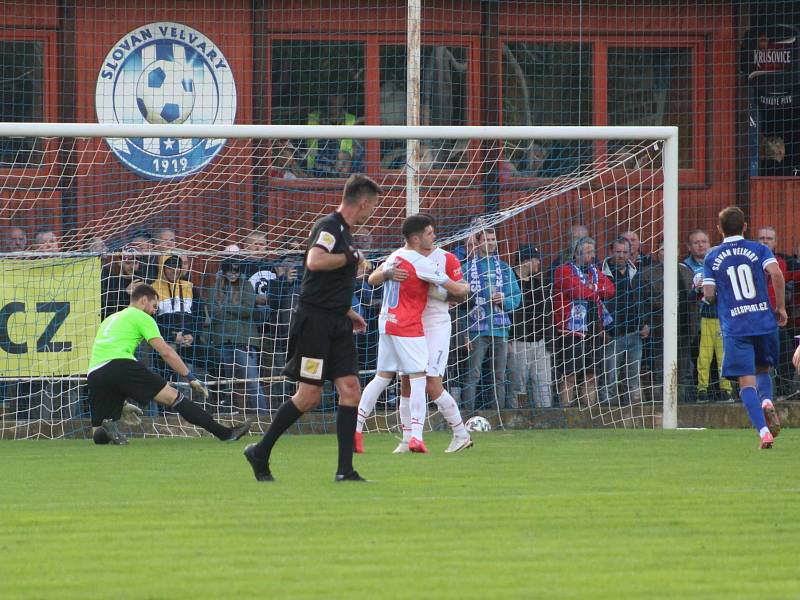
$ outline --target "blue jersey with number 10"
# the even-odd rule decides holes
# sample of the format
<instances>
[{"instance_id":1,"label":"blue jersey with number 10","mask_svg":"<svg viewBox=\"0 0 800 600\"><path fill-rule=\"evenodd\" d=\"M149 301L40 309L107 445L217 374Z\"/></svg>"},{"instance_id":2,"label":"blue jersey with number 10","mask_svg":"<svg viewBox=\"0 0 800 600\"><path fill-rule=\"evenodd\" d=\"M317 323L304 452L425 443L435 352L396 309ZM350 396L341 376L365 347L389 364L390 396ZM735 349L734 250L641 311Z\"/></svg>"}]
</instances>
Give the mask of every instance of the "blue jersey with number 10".
<instances>
[{"instance_id":1,"label":"blue jersey with number 10","mask_svg":"<svg viewBox=\"0 0 800 600\"><path fill-rule=\"evenodd\" d=\"M757 242L746 240L741 236L726 237L722 244L712 249L706 256L704 262L704 285L715 285L719 319L722 333L727 336L753 336L774 332L777 328L777 323L768 294L768 282L765 270L768 265L777 262L772 252L764 245Z\"/></svg>"}]
</instances>

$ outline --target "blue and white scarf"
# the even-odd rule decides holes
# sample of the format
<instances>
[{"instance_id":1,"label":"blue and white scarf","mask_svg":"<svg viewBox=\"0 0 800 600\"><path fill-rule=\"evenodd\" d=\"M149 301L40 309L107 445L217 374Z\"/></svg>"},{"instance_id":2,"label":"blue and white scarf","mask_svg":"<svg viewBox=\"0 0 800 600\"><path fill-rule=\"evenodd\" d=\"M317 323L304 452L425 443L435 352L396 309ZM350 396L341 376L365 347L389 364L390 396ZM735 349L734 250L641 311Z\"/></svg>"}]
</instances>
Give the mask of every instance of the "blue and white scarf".
<instances>
[{"instance_id":1,"label":"blue and white scarf","mask_svg":"<svg viewBox=\"0 0 800 600\"><path fill-rule=\"evenodd\" d=\"M584 335L589 332L588 312L589 308L589 301L581 299L573 299L571 302L571 307L569 316L565 325L565 329L570 332ZM589 265L588 270L588 274L584 272L573 263L568 263L575 274L580 280L583 285L589 285L589 275L592 279L592 283L597 290L600 276L595 265ZM613 322L613 318L603 302L599 300L598 301L601 312L603 326L607 327Z\"/></svg>"},{"instance_id":2,"label":"blue and white scarf","mask_svg":"<svg viewBox=\"0 0 800 600\"><path fill-rule=\"evenodd\" d=\"M504 311L491 301L491 296L494 291L504 292L504 276L501 261L495 257L488 257L484 259L474 259L469 261L467 270L470 292L474 297L475 307L469 312L469 330L484 333L494 328L505 328L510 327L511 321ZM487 268L481 272L478 265L480 260L493 261L495 277L493 291L490 287L487 275L488 271L491 266L487 263Z\"/></svg>"}]
</instances>

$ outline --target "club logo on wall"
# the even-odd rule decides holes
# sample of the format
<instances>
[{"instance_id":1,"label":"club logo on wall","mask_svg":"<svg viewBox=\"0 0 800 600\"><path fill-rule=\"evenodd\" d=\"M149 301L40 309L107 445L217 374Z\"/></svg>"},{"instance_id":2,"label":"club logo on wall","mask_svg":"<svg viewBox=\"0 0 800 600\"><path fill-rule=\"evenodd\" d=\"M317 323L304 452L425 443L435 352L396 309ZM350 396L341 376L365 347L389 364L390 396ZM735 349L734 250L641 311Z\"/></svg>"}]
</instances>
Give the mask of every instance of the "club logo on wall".
<instances>
[{"instance_id":1,"label":"club logo on wall","mask_svg":"<svg viewBox=\"0 0 800 600\"><path fill-rule=\"evenodd\" d=\"M800 61L800 36L797 29L790 25L777 24L769 27L759 27L750 29L744 38L742 67L749 84L757 96L759 105L765 108L780 108L792 106L797 85Z\"/></svg>"},{"instance_id":2,"label":"club logo on wall","mask_svg":"<svg viewBox=\"0 0 800 600\"><path fill-rule=\"evenodd\" d=\"M237 96L235 82L229 64L219 48L206 36L192 28L178 23L156 22L133 30L120 39L106 56L97 79L95 100L98 122L126 124L180 124L184 123L207 124L233 124L235 116ZM226 139L154 138L108 138L107 142L118 159L130 169L147 178L160 179L183 177L204 168L224 146Z\"/></svg>"}]
</instances>

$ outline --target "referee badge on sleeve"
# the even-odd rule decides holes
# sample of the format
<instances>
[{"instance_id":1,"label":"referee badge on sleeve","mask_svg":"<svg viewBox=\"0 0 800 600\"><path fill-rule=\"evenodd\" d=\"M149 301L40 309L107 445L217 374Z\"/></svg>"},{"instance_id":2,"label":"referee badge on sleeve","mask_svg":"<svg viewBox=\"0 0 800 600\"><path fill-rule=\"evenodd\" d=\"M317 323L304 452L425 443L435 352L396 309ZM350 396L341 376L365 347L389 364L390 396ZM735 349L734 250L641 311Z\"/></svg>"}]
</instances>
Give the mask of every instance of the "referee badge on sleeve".
<instances>
[{"instance_id":1,"label":"referee badge on sleeve","mask_svg":"<svg viewBox=\"0 0 800 600\"><path fill-rule=\"evenodd\" d=\"M336 239L332 233L325 231L321 231L317 240L316 245L322 246L330 252L332 252L334 247L336 243Z\"/></svg>"},{"instance_id":2,"label":"referee badge on sleeve","mask_svg":"<svg viewBox=\"0 0 800 600\"><path fill-rule=\"evenodd\" d=\"M301 357L300 373L301 377L318 380L322 379L323 366L324 360L322 359L305 357Z\"/></svg>"}]
</instances>

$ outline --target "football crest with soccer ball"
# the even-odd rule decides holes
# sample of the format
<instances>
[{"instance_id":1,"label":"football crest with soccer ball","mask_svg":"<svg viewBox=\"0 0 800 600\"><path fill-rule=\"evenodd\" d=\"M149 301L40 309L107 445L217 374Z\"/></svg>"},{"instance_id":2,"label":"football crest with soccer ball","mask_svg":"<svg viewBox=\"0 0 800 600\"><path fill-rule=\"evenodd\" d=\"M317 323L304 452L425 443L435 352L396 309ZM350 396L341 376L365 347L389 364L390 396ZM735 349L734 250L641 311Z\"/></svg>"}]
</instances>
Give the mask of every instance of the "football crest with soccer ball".
<instances>
[{"instance_id":1,"label":"football crest with soccer ball","mask_svg":"<svg viewBox=\"0 0 800 600\"><path fill-rule=\"evenodd\" d=\"M465 422L465 427L468 431L473 432L487 432L491 430L491 426L488 420L481 416L473 416Z\"/></svg>"},{"instance_id":2,"label":"football crest with soccer ball","mask_svg":"<svg viewBox=\"0 0 800 600\"><path fill-rule=\"evenodd\" d=\"M150 64L142 71L136 86L136 98L137 106L143 117L151 124L179 124L185 122L190 116L194 107L195 99L192 68L185 61L171 60L156 60Z\"/></svg>"},{"instance_id":3,"label":"football crest with soccer ball","mask_svg":"<svg viewBox=\"0 0 800 600\"><path fill-rule=\"evenodd\" d=\"M237 96L233 70L219 47L203 33L179 22L159 21L137 26L112 44L100 65L95 92L95 106L98 123L129 125L233 124L235 120ZM227 143L225 138L165 137L104 138L113 153L122 164L143 177L156 180L183 177L204 169Z\"/></svg>"}]
</instances>

